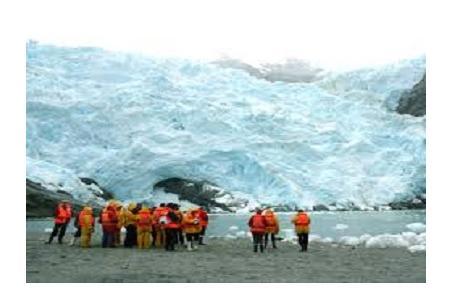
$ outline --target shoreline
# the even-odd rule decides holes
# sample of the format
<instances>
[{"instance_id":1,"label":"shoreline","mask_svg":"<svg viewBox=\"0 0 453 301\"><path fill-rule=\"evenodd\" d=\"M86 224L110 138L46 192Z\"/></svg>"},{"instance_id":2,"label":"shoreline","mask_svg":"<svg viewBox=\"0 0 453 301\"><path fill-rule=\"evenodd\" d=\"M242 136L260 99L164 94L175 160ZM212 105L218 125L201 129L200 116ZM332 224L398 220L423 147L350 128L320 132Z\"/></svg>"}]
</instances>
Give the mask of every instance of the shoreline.
<instances>
[{"instance_id":1,"label":"shoreline","mask_svg":"<svg viewBox=\"0 0 453 301\"><path fill-rule=\"evenodd\" d=\"M409 253L406 249L396 248L377 249L360 247L340 246L334 247L330 245L316 242L310 243L308 252L300 253L298 247L287 242L278 242L278 249L269 249L262 253L252 253L252 245L249 239L226 240L222 239L210 239L207 246L201 246L193 253L179 247L175 252L167 252L162 249L139 250L122 248L102 249L99 242L95 241L91 249L82 249L76 246L71 247L66 244L70 236L66 235L66 243L61 245L56 244L48 245L43 244L49 233L27 233L26 252L26 283L43 282L177 282L226 283L293 282L297 283L356 282L408 282L426 282L426 252Z\"/></svg>"}]
</instances>

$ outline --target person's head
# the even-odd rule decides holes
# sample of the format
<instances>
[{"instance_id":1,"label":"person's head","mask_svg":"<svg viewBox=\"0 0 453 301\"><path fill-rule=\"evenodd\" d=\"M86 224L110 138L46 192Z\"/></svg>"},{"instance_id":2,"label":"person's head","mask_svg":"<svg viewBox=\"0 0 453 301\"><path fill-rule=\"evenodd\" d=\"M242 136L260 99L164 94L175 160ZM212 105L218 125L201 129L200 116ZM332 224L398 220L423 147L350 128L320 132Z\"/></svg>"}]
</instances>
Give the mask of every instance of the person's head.
<instances>
[{"instance_id":1,"label":"person's head","mask_svg":"<svg viewBox=\"0 0 453 301\"><path fill-rule=\"evenodd\" d=\"M261 208L256 208L255 210L256 214L261 214L262 212Z\"/></svg>"},{"instance_id":2,"label":"person's head","mask_svg":"<svg viewBox=\"0 0 453 301\"><path fill-rule=\"evenodd\" d=\"M160 203L160 207L165 207L165 203Z\"/></svg>"},{"instance_id":3,"label":"person's head","mask_svg":"<svg viewBox=\"0 0 453 301\"><path fill-rule=\"evenodd\" d=\"M300 208L300 210L299 208L297 212L299 213L303 213L304 211L304 210Z\"/></svg>"}]
</instances>

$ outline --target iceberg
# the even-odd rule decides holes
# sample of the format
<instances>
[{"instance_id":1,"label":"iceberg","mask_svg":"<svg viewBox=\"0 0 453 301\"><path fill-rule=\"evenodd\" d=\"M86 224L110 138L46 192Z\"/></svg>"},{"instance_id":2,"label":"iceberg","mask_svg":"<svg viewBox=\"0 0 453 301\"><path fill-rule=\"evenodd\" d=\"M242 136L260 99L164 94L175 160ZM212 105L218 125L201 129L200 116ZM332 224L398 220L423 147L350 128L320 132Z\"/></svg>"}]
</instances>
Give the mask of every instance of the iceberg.
<instances>
[{"instance_id":1,"label":"iceberg","mask_svg":"<svg viewBox=\"0 0 453 301\"><path fill-rule=\"evenodd\" d=\"M416 196L425 191L425 118L398 114L393 110L395 97L402 91L410 88L424 75L425 59L421 58L400 62L384 67L333 74L311 83L271 82L254 77L243 71L191 60L155 58L136 54L110 52L96 48L68 48L29 43L27 47L27 117L26 132L27 176L49 183L64 183L65 189L84 202L90 197L75 179L82 176L93 178L102 186L113 192L117 198L139 200L153 197L154 184L165 179L176 177L210 182L230 193L255 202L309 206L319 203L353 203L368 206Z\"/></svg>"}]
</instances>

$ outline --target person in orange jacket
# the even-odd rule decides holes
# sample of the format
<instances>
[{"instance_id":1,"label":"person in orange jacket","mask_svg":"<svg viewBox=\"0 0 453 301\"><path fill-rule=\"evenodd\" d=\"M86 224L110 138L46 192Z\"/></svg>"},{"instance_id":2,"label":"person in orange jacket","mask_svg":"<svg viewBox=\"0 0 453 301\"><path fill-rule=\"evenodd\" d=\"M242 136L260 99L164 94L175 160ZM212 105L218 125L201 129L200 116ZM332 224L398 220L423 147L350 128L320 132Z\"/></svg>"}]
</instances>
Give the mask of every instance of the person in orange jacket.
<instances>
[{"instance_id":1,"label":"person in orange jacket","mask_svg":"<svg viewBox=\"0 0 453 301\"><path fill-rule=\"evenodd\" d=\"M273 248L277 248L276 243L275 235L278 234L279 230L279 223L278 219L276 215L270 207L269 207L264 211L263 215L266 221L266 230L264 238L264 248L267 248L269 237L270 236L271 237L272 245Z\"/></svg>"},{"instance_id":2,"label":"person in orange jacket","mask_svg":"<svg viewBox=\"0 0 453 301\"><path fill-rule=\"evenodd\" d=\"M114 238L115 234L117 230L117 226L118 220L115 207L110 204L101 211L98 222L102 225L103 234L102 241L102 248L111 247L115 247Z\"/></svg>"},{"instance_id":3,"label":"person in orange jacket","mask_svg":"<svg viewBox=\"0 0 453 301\"><path fill-rule=\"evenodd\" d=\"M200 220L201 232L200 230L199 238L198 243L199 241L199 245L205 245L205 243L203 241L203 239L205 235L209 220L209 218L207 212L206 212L204 207L200 207L198 211L198 216Z\"/></svg>"},{"instance_id":4,"label":"person in orange jacket","mask_svg":"<svg viewBox=\"0 0 453 301\"><path fill-rule=\"evenodd\" d=\"M263 237L265 233L267 225L261 209L257 208L254 215L253 214L249 220L248 225L252 234L253 238L253 251L256 252L258 251L258 245L260 248L260 253L264 252Z\"/></svg>"},{"instance_id":5,"label":"person in orange jacket","mask_svg":"<svg viewBox=\"0 0 453 301\"><path fill-rule=\"evenodd\" d=\"M157 247L161 247L165 246L165 225L167 222L167 218L166 216L169 210L169 209L165 203L161 203L159 207L154 210L153 216L155 224L156 232L156 241L154 245Z\"/></svg>"},{"instance_id":6,"label":"person in orange jacket","mask_svg":"<svg viewBox=\"0 0 453 301\"><path fill-rule=\"evenodd\" d=\"M310 225L311 221L309 215L301 209L299 209L296 215L292 218L291 222L295 225L295 230L298 237L298 241L300 246L301 246L301 252L306 252L308 247L308 240L310 229Z\"/></svg>"},{"instance_id":7,"label":"person in orange jacket","mask_svg":"<svg viewBox=\"0 0 453 301\"><path fill-rule=\"evenodd\" d=\"M152 225L152 218L153 218L149 209L144 205L143 204L141 209L138 213L137 222L137 247L140 249L148 249L150 246L150 237Z\"/></svg>"},{"instance_id":8,"label":"person in orange jacket","mask_svg":"<svg viewBox=\"0 0 453 301\"><path fill-rule=\"evenodd\" d=\"M183 230L186 235L187 251L191 251L198 248L194 245L194 241L198 240L198 235L201 230L201 228L199 220L197 216L197 210L195 209L191 209L183 216L183 220L182 224Z\"/></svg>"},{"instance_id":9,"label":"person in orange jacket","mask_svg":"<svg viewBox=\"0 0 453 301\"><path fill-rule=\"evenodd\" d=\"M78 216L79 224L81 230L80 245L81 247L85 248L89 248L90 246L91 238L92 234L94 231L94 220L93 211L91 207L87 206L85 206Z\"/></svg>"},{"instance_id":10,"label":"person in orange jacket","mask_svg":"<svg viewBox=\"0 0 453 301\"><path fill-rule=\"evenodd\" d=\"M57 206L54 216L55 216L54 223L54 227L49 239L46 243L51 244L53 240L54 237L58 235L58 243L61 244L66 231L67 226L70 221L72 213L72 209L71 209L69 201L65 200L62 200Z\"/></svg>"}]
</instances>

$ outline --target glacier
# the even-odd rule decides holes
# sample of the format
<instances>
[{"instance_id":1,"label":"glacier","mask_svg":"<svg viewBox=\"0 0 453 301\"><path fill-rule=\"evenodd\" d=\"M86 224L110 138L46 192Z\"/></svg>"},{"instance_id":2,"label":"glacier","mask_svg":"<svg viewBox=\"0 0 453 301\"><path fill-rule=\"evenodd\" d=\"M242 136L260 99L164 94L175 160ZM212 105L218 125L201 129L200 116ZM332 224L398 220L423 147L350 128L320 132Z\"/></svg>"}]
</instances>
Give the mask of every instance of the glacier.
<instances>
[{"instance_id":1,"label":"glacier","mask_svg":"<svg viewBox=\"0 0 453 301\"><path fill-rule=\"evenodd\" d=\"M225 68L206 62L183 59L156 58L138 54L114 52L89 47L71 48L28 42L27 47L26 84L26 133L27 177L50 186L58 182L60 188L77 195L84 202L86 195L77 182L77 177L90 177L122 199L137 200L152 198L154 184L168 178L176 177L210 182L235 195L269 203L290 203L305 205L353 202L366 205L381 204L414 196L425 191L425 118L399 114L394 111L402 91L409 89L421 79L425 71L425 57L406 60L378 68L332 73L315 82L307 83L271 82L254 77L241 70Z\"/></svg>"}]
</instances>

